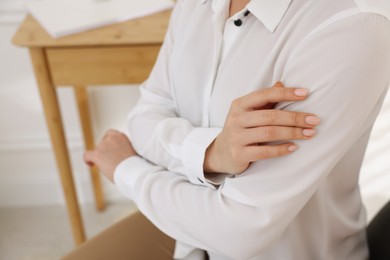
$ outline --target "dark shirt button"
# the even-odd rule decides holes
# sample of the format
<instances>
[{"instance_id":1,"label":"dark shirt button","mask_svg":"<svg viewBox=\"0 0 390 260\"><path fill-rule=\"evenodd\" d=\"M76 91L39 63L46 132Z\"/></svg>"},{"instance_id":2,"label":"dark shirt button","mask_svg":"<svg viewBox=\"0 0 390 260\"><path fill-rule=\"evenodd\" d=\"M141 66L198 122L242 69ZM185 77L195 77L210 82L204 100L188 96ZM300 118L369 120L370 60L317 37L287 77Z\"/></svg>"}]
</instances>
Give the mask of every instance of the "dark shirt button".
<instances>
[{"instance_id":1,"label":"dark shirt button","mask_svg":"<svg viewBox=\"0 0 390 260\"><path fill-rule=\"evenodd\" d=\"M202 183L205 183L199 178L198 176L198 180Z\"/></svg>"},{"instance_id":2,"label":"dark shirt button","mask_svg":"<svg viewBox=\"0 0 390 260\"><path fill-rule=\"evenodd\" d=\"M236 19L238 20L234 20L234 24L239 27L240 26L242 25L242 20L240 19Z\"/></svg>"}]
</instances>

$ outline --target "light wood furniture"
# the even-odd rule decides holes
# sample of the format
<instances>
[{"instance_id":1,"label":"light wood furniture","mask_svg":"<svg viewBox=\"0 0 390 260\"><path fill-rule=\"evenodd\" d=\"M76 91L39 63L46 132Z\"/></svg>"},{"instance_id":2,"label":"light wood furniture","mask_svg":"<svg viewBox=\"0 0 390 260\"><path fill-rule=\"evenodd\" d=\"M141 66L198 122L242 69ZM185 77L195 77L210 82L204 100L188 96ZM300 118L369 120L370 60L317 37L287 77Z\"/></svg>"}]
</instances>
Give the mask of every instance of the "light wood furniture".
<instances>
[{"instance_id":1,"label":"light wood furniture","mask_svg":"<svg viewBox=\"0 0 390 260\"><path fill-rule=\"evenodd\" d=\"M113 25L75 35L64 37L56 40L50 37L34 18L27 16L13 38L13 44L29 48L31 58L42 101L47 123L49 130L66 201L67 208L76 245L80 245L86 239L77 198L63 125L55 87L70 86L74 88L77 101L86 149L91 149L95 146L88 108L87 86L140 83L146 79L154 63L163 40L169 19L170 10L139 19ZM97 169L91 168L91 174L94 190L96 207L99 211L104 209L105 203Z\"/></svg>"}]
</instances>

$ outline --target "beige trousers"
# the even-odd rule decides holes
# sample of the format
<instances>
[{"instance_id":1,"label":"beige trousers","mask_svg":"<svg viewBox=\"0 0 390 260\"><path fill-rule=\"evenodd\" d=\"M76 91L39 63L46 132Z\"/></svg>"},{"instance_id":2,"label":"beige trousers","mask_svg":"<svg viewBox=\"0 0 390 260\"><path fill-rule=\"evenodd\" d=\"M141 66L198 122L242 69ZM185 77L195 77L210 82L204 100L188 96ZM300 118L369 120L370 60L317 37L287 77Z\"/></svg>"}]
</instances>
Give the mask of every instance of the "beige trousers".
<instances>
[{"instance_id":1,"label":"beige trousers","mask_svg":"<svg viewBox=\"0 0 390 260\"><path fill-rule=\"evenodd\" d=\"M163 233L158 229L145 217L139 212L137 212L109 228L95 237L89 240L79 247L64 257L63 260L149 260L164 260L173 259L175 241L171 238Z\"/></svg>"}]
</instances>

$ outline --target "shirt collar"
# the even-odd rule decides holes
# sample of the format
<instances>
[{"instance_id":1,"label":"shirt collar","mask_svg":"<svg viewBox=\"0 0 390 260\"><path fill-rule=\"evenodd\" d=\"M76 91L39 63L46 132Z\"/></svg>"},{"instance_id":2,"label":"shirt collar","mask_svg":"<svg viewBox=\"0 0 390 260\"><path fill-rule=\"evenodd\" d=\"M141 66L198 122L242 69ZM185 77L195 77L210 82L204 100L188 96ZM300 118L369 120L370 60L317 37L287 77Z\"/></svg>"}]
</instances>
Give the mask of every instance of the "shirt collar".
<instances>
[{"instance_id":1,"label":"shirt collar","mask_svg":"<svg viewBox=\"0 0 390 260\"><path fill-rule=\"evenodd\" d=\"M247 9L258 19L259 19L270 32L274 32L280 23L282 19L287 11L292 1L293 0L251 0L247 6ZM213 0L212 6L213 12L220 12L224 5L227 0ZM202 0L203 4L204 3L211 0Z\"/></svg>"},{"instance_id":2,"label":"shirt collar","mask_svg":"<svg viewBox=\"0 0 390 260\"><path fill-rule=\"evenodd\" d=\"M253 0L247 5L247 9L256 17L260 20L269 31L274 32L282 20L290 5L293 0Z\"/></svg>"}]
</instances>

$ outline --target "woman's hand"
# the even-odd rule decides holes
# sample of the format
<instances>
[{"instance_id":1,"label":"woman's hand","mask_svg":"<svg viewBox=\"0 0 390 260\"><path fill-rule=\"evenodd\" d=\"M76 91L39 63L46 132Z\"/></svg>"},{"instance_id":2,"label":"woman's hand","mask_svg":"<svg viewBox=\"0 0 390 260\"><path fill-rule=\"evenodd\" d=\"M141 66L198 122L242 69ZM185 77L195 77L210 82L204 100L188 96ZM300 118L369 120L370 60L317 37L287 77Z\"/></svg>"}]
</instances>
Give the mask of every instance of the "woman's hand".
<instances>
[{"instance_id":1,"label":"woman's hand","mask_svg":"<svg viewBox=\"0 0 390 260\"><path fill-rule=\"evenodd\" d=\"M241 173L247 169L251 162L290 154L299 148L293 142L288 142L276 145L268 145L265 143L275 141L300 140L307 140L313 137L317 133L313 128L321 122L314 114L269 109L276 103L286 101L301 101L307 98L309 92L305 89L289 88L284 88L282 84L278 82L274 87L264 89L250 93L233 101L222 131L206 151L204 165L204 171L207 173L224 173L237 174Z\"/></svg>"},{"instance_id":2,"label":"woman's hand","mask_svg":"<svg viewBox=\"0 0 390 260\"><path fill-rule=\"evenodd\" d=\"M84 154L84 161L90 166L95 166L101 170L104 175L112 182L115 169L122 161L132 156L137 155L130 141L125 134L115 130L108 130L102 139L97 145L95 149L91 151L86 151Z\"/></svg>"}]
</instances>

